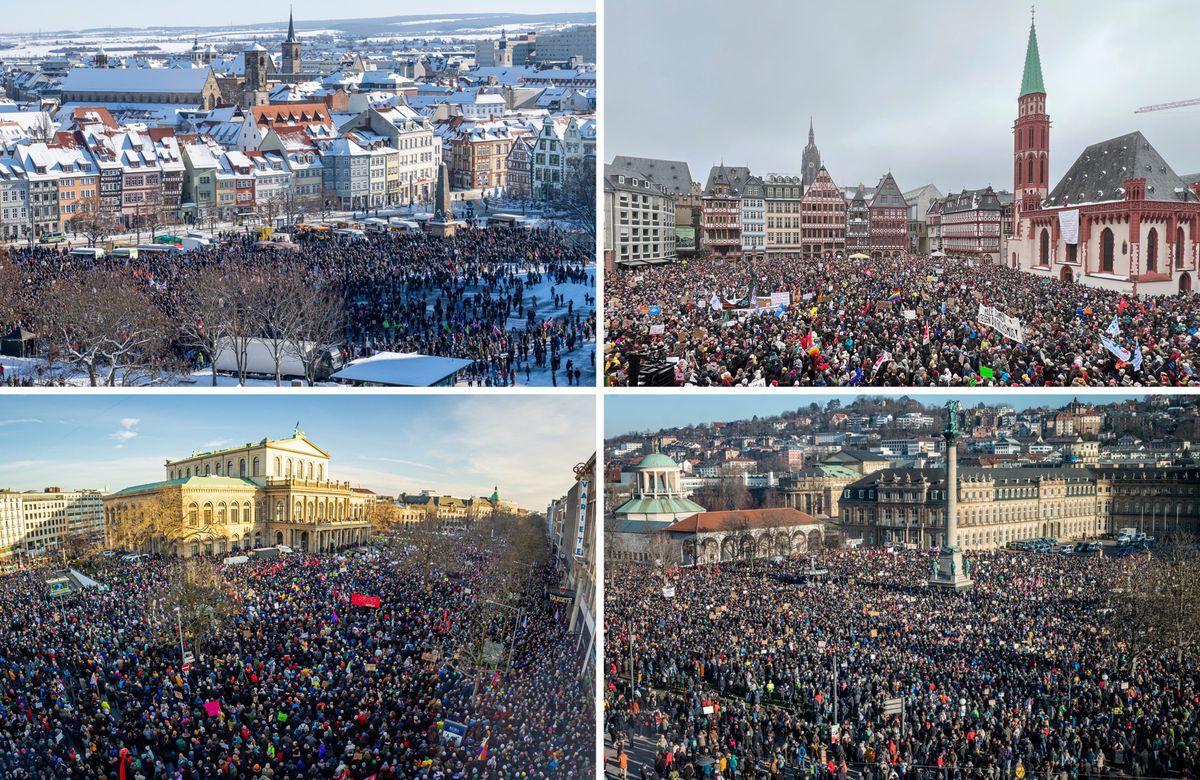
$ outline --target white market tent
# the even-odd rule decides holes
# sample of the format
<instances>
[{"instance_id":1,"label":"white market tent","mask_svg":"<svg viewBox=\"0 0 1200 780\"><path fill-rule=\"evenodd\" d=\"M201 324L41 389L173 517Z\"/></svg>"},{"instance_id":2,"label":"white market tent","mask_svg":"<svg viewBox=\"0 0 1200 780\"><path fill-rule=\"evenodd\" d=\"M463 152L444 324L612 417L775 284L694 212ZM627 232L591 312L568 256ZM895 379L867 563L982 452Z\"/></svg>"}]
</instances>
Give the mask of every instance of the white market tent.
<instances>
[{"instance_id":1,"label":"white market tent","mask_svg":"<svg viewBox=\"0 0 1200 780\"><path fill-rule=\"evenodd\" d=\"M413 387L426 387L451 384L455 373L472 365L472 360L424 355L416 353L381 352L371 356L352 361L330 377L335 380L355 384Z\"/></svg>"}]
</instances>

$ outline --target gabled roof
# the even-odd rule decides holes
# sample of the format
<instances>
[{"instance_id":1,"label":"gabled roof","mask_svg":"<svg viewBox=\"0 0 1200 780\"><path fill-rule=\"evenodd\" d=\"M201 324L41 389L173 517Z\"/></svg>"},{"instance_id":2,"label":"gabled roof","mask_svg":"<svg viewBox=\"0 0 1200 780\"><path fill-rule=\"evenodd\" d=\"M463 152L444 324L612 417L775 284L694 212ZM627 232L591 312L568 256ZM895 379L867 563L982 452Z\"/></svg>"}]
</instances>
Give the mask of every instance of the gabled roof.
<instances>
[{"instance_id":1,"label":"gabled roof","mask_svg":"<svg viewBox=\"0 0 1200 780\"><path fill-rule=\"evenodd\" d=\"M1045 207L1058 207L1076 204L1123 200L1125 196L1124 181L1128 179L1144 178L1146 182L1145 199L1155 201L1200 202L1200 198L1190 191L1186 182L1176 174L1139 130L1131 133L1088 146L1076 160L1045 201Z\"/></svg>"},{"instance_id":2,"label":"gabled roof","mask_svg":"<svg viewBox=\"0 0 1200 780\"><path fill-rule=\"evenodd\" d=\"M908 204L891 173L887 172L881 180L870 203L871 208L881 207L886 208L907 208Z\"/></svg>"},{"instance_id":3,"label":"gabled roof","mask_svg":"<svg viewBox=\"0 0 1200 780\"><path fill-rule=\"evenodd\" d=\"M143 92L158 93L200 93L210 74L209 69L147 68L127 68L109 69L77 68L70 70L62 84L63 92L105 92L122 94Z\"/></svg>"},{"instance_id":4,"label":"gabled roof","mask_svg":"<svg viewBox=\"0 0 1200 780\"><path fill-rule=\"evenodd\" d=\"M771 508L769 509L718 511L702 512L668 526L665 532L698 533L798 526L818 524L818 520L812 516L793 508Z\"/></svg>"},{"instance_id":5,"label":"gabled roof","mask_svg":"<svg viewBox=\"0 0 1200 780\"><path fill-rule=\"evenodd\" d=\"M630 169L636 171L645 177L666 188L668 193L674 195L686 195L690 192L692 181L687 162L619 155L612 160L612 167Z\"/></svg>"},{"instance_id":6,"label":"gabled roof","mask_svg":"<svg viewBox=\"0 0 1200 780\"><path fill-rule=\"evenodd\" d=\"M717 185L728 184L731 194L738 194L746 179L752 175L748 167L736 166L726 166L722 164L711 168L704 192L709 195Z\"/></svg>"}]
</instances>

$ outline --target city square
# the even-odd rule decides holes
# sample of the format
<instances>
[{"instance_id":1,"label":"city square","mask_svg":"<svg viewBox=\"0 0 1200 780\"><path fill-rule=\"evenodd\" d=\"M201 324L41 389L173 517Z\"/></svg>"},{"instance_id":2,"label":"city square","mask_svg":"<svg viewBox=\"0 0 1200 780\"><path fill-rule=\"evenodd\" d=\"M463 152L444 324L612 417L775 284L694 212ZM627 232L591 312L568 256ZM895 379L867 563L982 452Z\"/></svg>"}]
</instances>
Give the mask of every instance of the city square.
<instances>
[{"instance_id":1,"label":"city square","mask_svg":"<svg viewBox=\"0 0 1200 780\"><path fill-rule=\"evenodd\" d=\"M649 124L666 121L666 109L715 111L726 90L741 90L746 103L771 106L689 136L645 134L619 114L608 145L617 152L605 167L605 382L610 386L787 387L926 386L930 387L1185 386L1192 382L1200 325L1193 292L1200 261L1200 172L1200 157L1187 136L1197 100L1143 101L1130 97L1080 104L1074 90L1131 78L1137 66L1114 73L1111 59L1059 56L1059 31L1039 17L1029 19L1023 59L1015 59L1017 39L971 38L985 29L1015 30L1012 9L991 11L980 23L929 9L931 21L947 31L959 60L974 41L990 53L970 67L972 90L964 92L947 55L932 49L902 63L907 78L921 80L925 126L906 108L864 58L833 79L802 80L791 100L780 102L767 84L722 82L724 87L700 90L662 83L652 64L641 74L618 59L614 82L636 93L660 87L666 96L648 104ZM751 25L778 47L788 26L853 25L849 10L761 9L742 18L726 11L728 25ZM662 13L615 3L617 22L638 30L654 29ZM722 26L695 29L696 40L680 38L660 56L692 57ZM711 154L707 178L694 179L684 152ZM942 190L935 182L904 190L915 176L952 181L957 189ZM1063 6L1045 9L1052 23L1075 24ZM871 84L866 115L850 85ZM835 120L809 114L804 102L838 111ZM886 47L886 23L863 46ZM1156 146L1151 126L1168 138L1171 155ZM990 183L963 188L962 179L977 176ZM1010 93L995 83L1006 75L1017 89ZM858 185L837 175L857 167ZM831 40L818 42L823 56L833 56ZM831 144L852 159L832 160ZM730 158L754 160L754 166L727 163ZM1071 113L1050 110L1056 99Z\"/></svg>"},{"instance_id":2,"label":"city square","mask_svg":"<svg viewBox=\"0 0 1200 780\"><path fill-rule=\"evenodd\" d=\"M0 425L23 432L24 459L0 464L8 488L0 491L0 771L4 778L492 778L575 778L595 775L595 546L591 399L480 400L382 397L342 404L335 400L222 402L220 419L198 426L188 416L213 416L198 399L134 396L116 404L84 396L57 404L27 397L7 406ZM239 445L220 438L160 463L158 481L145 481L160 446L179 446L182 433L237 437L251 421L274 429L292 414L303 418L285 434ZM422 415L404 431L346 431L346 418ZM495 423L487 435L475 428L492 413L521 416L536 404L544 423ZM545 432L571 419L579 427L547 442ZM486 476L501 482L469 493L462 489ZM436 428L442 448L423 443ZM70 485L44 487L47 474ZM102 484L113 477L135 484ZM74 432L66 446L59 431Z\"/></svg>"},{"instance_id":3,"label":"city square","mask_svg":"<svg viewBox=\"0 0 1200 780\"><path fill-rule=\"evenodd\" d=\"M137 0L111 9L131 26L97 14L87 29L51 31L25 8L0 42L0 386L443 386L486 387L595 385L596 352L595 150L598 136L595 8L463 14L339 19L313 22L282 6L273 21L223 20L219 28L200 10L145 7Z\"/></svg>"},{"instance_id":4,"label":"city square","mask_svg":"<svg viewBox=\"0 0 1200 780\"><path fill-rule=\"evenodd\" d=\"M980 393L968 404L904 396L814 397L811 404L746 399L732 416L728 402L670 399L671 406L609 398L606 411L605 734L608 777L931 778L1192 777L1200 759L1196 624L1200 474L1190 453L1198 411L1191 397L1026 397L1018 401ZM1153 448L1130 444L1138 427L1169 432Z\"/></svg>"}]
</instances>

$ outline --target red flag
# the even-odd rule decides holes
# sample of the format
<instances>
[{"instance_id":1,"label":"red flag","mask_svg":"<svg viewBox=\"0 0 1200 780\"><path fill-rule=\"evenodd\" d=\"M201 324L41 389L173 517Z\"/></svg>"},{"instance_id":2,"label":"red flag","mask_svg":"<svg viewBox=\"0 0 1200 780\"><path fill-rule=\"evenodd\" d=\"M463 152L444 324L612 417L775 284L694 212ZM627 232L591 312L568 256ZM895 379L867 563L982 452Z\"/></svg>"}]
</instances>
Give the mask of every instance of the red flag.
<instances>
[{"instance_id":1,"label":"red flag","mask_svg":"<svg viewBox=\"0 0 1200 780\"><path fill-rule=\"evenodd\" d=\"M376 609L380 607L380 598L376 596L369 596L362 594L352 594L351 599L351 605L356 606L367 607Z\"/></svg>"},{"instance_id":2,"label":"red flag","mask_svg":"<svg viewBox=\"0 0 1200 780\"><path fill-rule=\"evenodd\" d=\"M122 748L119 753L119 776L120 780L126 780L126 764L129 759L130 751L126 748Z\"/></svg>"},{"instance_id":3,"label":"red flag","mask_svg":"<svg viewBox=\"0 0 1200 780\"><path fill-rule=\"evenodd\" d=\"M1123 297L1118 304L1118 313L1123 313L1130 305Z\"/></svg>"}]
</instances>

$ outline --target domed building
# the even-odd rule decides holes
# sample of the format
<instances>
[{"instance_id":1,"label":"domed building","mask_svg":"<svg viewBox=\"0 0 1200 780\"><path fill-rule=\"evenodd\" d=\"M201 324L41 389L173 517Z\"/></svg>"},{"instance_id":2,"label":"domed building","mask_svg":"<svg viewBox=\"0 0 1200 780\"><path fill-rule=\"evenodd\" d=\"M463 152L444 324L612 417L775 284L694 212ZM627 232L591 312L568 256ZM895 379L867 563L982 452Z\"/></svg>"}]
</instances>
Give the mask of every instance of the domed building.
<instances>
[{"instance_id":1,"label":"domed building","mask_svg":"<svg viewBox=\"0 0 1200 780\"><path fill-rule=\"evenodd\" d=\"M659 452L645 456L633 469L637 482L631 499L617 508L613 513L618 521L631 521L660 523L665 526L704 511L703 507L688 499L680 487L680 467L669 457Z\"/></svg>"}]
</instances>

